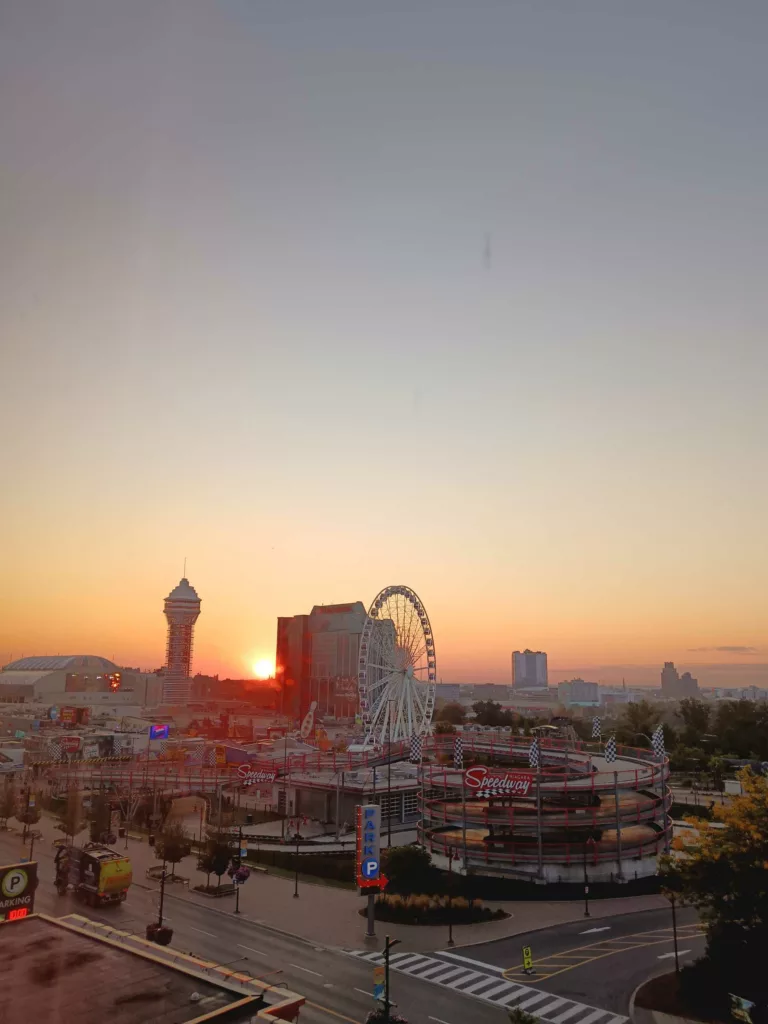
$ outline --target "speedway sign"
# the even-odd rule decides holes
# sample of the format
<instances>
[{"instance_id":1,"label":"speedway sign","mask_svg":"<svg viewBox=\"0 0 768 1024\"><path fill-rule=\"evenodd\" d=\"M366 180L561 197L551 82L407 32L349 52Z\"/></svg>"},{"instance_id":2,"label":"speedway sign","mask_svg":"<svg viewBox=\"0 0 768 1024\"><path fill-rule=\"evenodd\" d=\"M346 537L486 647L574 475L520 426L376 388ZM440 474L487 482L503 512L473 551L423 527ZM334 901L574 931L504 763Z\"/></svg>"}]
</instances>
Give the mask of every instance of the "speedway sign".
<instances>
[{"instance_id":1,"label":"speedway sign","mask_svg":"<svg viewBox=\"0 0 768 1024\"><path fill-rule=\"evenodd\" d=\"M251 763L243 763L238 766L237 773L237 779L244 786L256 784L265 784L274 783L277 778L277 770L270 766L266 767Z\"/></svg>"},{"instance_id":2,"label":"speedway sign","mask_svg":"<svg viewBox=\"0 0 768 1024\"><path fill-rule=\"evenodd\" d=\"M519 796L524 797L528 795L534 782L534 775L527 773L503 771L496 769L491 769L483 765L476 765L467 769L464 774L465 785L479 797L500 796Z\"/></svg>"}]
</instances>

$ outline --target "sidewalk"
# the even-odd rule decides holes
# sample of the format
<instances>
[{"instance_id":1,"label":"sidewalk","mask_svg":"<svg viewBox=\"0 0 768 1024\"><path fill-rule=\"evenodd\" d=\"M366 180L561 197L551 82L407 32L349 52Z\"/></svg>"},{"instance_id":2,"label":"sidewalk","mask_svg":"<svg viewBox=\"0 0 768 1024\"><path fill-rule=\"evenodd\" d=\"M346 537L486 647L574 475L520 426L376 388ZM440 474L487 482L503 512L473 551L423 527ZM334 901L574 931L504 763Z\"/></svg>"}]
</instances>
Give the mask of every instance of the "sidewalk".
<instances>
[{"instance_id":1,"label":"sidewalk","mask_svg":"<svg viewBox=\"0 0 768 1024\"><path fill-rule=\"evenodd\" d=\"M376 921L376 940L365 940L366 921L357 913L366 903L354 890L337 888L299 878L299 899L293 897L294 883L292 879L253 870L250 878L240 889L241 920L249 920L325 946L353 949L379 946L385 934L401 939L405 950L430 951L442 948L447 943L447 926L411 926ZM455 925L453 930L456 946L484 942L525 933L559 924L583 919L583 906L580 901L557 902L531 901L512 903L487 903L492 907L501 907L512 916L503 920L471 925ZM193 892L193 885L206 883L206 875L197 870L195 856L190 856L176 866L177 873L190 879L190 889L175 883L166 886L166 897L179 898L215 912L234 913L235 897L210 898ZM594 900L590 905L592 919L669 906L663 896L651 895L624 899ZM134 883L148 889L159 889L159 883L146 879L146 869L159 863L146 841L129 839L127 853L133 862ZM44 815L35 827L43 833L43 839L36 841L35 858L41 861L40 875L44 882L52 880L52 840L61 836L53 820ZM119 840L114 849L125 850L125 840ZM17 836L18 849L22 852L21 839Z\"/></svg>"}]
</instances>

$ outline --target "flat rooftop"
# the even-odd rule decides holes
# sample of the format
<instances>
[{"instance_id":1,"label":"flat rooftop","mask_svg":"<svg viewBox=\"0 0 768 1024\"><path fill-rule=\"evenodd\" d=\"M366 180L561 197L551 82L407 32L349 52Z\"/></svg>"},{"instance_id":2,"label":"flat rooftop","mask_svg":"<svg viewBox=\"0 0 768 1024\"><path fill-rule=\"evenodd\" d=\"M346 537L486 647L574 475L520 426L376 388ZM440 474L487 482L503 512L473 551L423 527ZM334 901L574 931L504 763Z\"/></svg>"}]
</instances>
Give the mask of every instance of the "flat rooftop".
<instances>
[{"instance_id":1,"label":"flat rooftop","mask_svg":"<svg viewBox=\"0 0 768 1024\"><path fill-rule=\"evenodd\" d=\"M60 1024L73 1020L81 1024L185 1024L209 1014L211 1021L249 1022L265 1004L259 999L264 987L244 976L228 971L215 978L213 965L98 924L75 915L57 919L35 914L26 919L0 924L0 1020L5 1024ZM281 999L294 994L284 991L273 994Z\"/></svg>"}]
</instances>

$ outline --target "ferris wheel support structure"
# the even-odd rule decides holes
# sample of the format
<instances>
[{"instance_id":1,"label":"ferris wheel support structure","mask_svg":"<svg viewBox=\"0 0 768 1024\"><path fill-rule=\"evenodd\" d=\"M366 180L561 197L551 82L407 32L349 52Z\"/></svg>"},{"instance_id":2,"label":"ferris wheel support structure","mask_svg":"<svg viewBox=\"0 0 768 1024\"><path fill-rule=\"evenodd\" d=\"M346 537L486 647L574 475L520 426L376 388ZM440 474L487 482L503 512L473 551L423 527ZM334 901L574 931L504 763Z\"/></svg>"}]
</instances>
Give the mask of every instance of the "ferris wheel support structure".
<instances>
[{"instance_id":1,"label":"ferris wheel support structure","mask_svg":"<svg viewBox=\"0 0 768 1024\"><path fill-rule=\"evenodd\" d=\"M414 735L429 734L434 711L436 683L436 661L434 639L426 608L413 590L403 585L388 587L381 591L371 604L360 640L358 668L358 689L366 743L381 743L407 739Z\"/></svg>"}]
</instances>

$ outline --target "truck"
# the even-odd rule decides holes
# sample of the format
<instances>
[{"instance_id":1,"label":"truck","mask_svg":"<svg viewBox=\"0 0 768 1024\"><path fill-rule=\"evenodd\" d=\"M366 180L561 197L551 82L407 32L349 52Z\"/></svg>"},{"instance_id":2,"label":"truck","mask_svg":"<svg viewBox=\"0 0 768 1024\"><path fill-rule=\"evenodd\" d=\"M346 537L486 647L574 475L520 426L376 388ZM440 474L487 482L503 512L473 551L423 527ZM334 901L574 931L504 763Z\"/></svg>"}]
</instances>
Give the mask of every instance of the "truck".
<instances>
[{"instance_id":1,"label":"truck","mask_svg":"<svg viewBox=\"0 0 768 1024\"><path fill-rule=\"evenodd\" d=\"M56 887L61 895L70 887L79 899L93 907L120 903L125 900L132 881L132 865L128 857L100 843L88 843L81 847L63 847L57 855L57 866Z\"/></svg>"}]
</instances>

